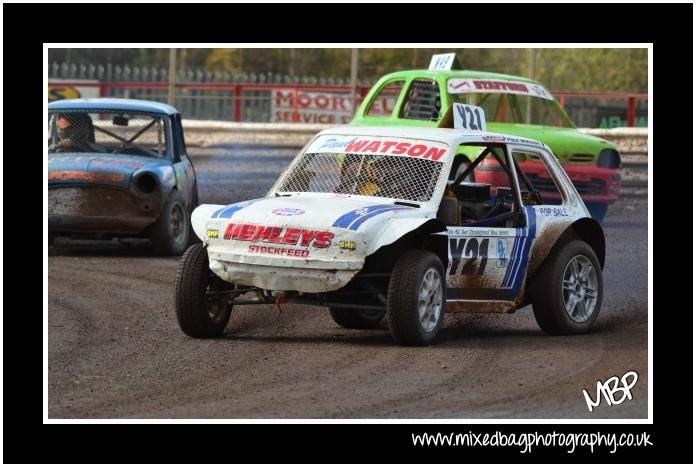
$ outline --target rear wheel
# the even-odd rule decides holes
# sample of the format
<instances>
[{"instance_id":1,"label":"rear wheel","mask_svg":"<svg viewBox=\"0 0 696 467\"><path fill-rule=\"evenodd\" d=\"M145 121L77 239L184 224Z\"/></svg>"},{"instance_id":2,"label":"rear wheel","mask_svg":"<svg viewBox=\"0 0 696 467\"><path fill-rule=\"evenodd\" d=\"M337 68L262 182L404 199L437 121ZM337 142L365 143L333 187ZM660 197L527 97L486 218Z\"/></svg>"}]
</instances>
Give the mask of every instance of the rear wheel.
<instances>
[{"instance_id":1,"label":"rear wheel","mask_svg":"<svg viewBox=\"0 0 696 467\"><path fill-rule=\"evenodd\" d=\"M229 302L229 294L215 294L233 286L221 280L210 271L207 250L202 243L189 247L180 260L175 282L175 311L180 328L186 334L192 337L203 338L216 337L222 335L231 315L232 306Z\"/></svg>"},{"instance_id":2,"label":"rear wheel","mask_svg":"<svg viewBox=\"0 0 696 467\"><path fill-rule=\"evenodd\" d=\"M535 318L543 331L551 335L566 334L577 334L587 332L596 320L601 307L603 295L603 281L601 267L595 253L588 244L580 240L572 240L559 247L554 249L535 274L531 286L532 301Z\"/></svg>"},{"instance_id":3,"label":"rear wheel","mask_svg":"<svg viewBox=\"0 0 696 467\"><path fill-rule=\"evenodd\" d=\"M396 342L402 345L429 345L436 337L441 327L444 318L446 298L446 288L444 268L439 258L429 251L417 250L412 250L405 253L397 262L393 269L390 281L387 302L387 318L390 331Z\"/></svg>"},{"instance_id":4,"label":"rear wheel","mask_svg":"<svg viewBox=\"0 0 696 467\"><path fill-rule=\"evenodd\" d=\"M386 314L385 310L376 311L368 310L330 307L330 314L335 323L342 327L349 329L371 329L376 328Z\"/></svg>"}]
</instances>

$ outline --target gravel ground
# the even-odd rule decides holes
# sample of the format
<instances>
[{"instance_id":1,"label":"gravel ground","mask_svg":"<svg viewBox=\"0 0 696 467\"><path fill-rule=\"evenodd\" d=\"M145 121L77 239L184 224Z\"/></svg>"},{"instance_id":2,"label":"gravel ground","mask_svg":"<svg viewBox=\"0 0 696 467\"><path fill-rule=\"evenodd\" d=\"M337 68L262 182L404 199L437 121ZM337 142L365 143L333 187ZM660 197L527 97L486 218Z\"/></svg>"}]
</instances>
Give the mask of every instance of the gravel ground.
<instances>
[{"instance_id":1,"label":"gravel ground","mask_svg":"<svg viewBox=\"0 0 696 467\"><path fill-rule=\"evenodd\" d=\"M646 418L648 409L648 230L646 197L634 196L611 207L605 223L607 246L604 305L591 335L552 338L541 333L528 306L513 315L448 315L436 345L424 348L404 348L394 345L386 328L370 331L351 331L338 327L323 308L287 304L280 315L274 306L235 307L226 338L194 341L179 330L173 310L173 288L177 259L152 257L146 241L125 246L115 242L59 241L49 249L48 269L49 357L48 393L50 418ZM201 202L220 203L262 196L296 150L246 147L194 149ZM632 398L615 407L603 403L590 414L581 392L615 375L621 376L632 369L640 375ZM221 157L232 150L234 157Z\"/></svg>"}]
</instances>

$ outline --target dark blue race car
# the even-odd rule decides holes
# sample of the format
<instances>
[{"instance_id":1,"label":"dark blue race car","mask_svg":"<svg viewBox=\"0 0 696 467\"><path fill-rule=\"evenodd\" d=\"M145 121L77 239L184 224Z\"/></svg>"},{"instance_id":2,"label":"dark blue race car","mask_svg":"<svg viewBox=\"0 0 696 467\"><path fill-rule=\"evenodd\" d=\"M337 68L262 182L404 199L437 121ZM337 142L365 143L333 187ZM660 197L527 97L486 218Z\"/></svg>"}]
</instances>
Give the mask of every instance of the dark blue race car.
<instances>
[{"instance_id":1,"label":"dark blue race car","mask_svg":"<svg viewBox=\"0 0 696 467\"><path fill-rule=\"evenodd\" d=\"M180 255L194 238L191 229L190 214L198 204L196 178L194 168L187 154L180 114L174 107L156 102L122 99L74 99L51 102L48 106L49 149L48 154L48 226L50 242L57 236L80 238L150 237L157 254Z\"/></svg>"}]
</instances>

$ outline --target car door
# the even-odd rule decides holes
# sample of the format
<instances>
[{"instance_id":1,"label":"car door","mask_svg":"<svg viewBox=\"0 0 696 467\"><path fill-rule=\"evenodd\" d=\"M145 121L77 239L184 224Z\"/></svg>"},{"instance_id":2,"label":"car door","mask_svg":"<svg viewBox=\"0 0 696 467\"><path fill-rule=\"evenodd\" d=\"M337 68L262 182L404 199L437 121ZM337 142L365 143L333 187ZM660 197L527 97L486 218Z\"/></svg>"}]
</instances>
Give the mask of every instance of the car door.
<instances>
[{"instance_id":1,"label":"car door","mask_svg":"<svg viewBox=\"0 0 696 467\"><path fill-rule=\"evenodd\" d=\"M515 228L485 227L468 227L452 226L447 228L449 261L447 273L448 300L474 300L513 301L518 295L524 275L530 246L534 237L534 213L527 207L524 212L525 226Z\"/></svg>"},{"instance_id":2,"label":"car door","mask_svg":"<svg viewBox=\"0 0 696 467\"><path fill-rule=\"evenodd\" d=\"M192 210L197 205L197 193L195 172L192 164L187 154L182 128L180 115L176 115L171 117L174 156L173 163L176 176L177 187L181 192Z\"/></svg>"},{"instance_id":3,"label":"car door","mask_svg":"<svg viewBox=\"0 0 696 467\"><path fill-rule=\"evenodd\" d=\"M519 184L509 148L506 149L506 156L511 172L510 189L515 199L514 203L519 211L516 227L504 227L486 226L484 221L462 226L448 226L447 230L449 259L447 273L448 301L501 301L512 302L517 298L522 285L530 249L536 232L536 217L533 208L524 205L519 190Z\"/></svg>"}]
</instances>

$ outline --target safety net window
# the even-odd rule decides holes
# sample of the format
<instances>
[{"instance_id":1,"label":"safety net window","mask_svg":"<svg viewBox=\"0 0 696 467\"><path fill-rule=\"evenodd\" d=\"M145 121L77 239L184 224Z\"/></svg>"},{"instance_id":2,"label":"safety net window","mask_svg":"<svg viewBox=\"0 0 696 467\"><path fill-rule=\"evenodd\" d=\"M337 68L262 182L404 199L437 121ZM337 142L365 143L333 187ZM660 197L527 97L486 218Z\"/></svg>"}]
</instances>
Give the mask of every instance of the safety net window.
<instances>
[{"instance_id":1,"label":"safety net window","mask_svg":"<svg viewBox=\"0 0 696 467\"><path fill-rule=\"evenodd\" d=\"M162 158L167 154L168 141L165 120L160 116L140 113L122 112L103 112L60 111L49 114L49 153L91 153L118 154Z\"/></svg>"},{"instance_id":2,"label":"safety net window","mask_svg":"<svg viewBox=\"0 0 696 467\"><path fill-rule=\"evenodd\" d=\"M430 200L438 181L443 163L432 160L405 156L328 153L304 153L279 184L278 192L302 192L333 193L372 196L422 202Z\"/></svg>"},{"instance_id":3,"label":"safety net window","mask_svg":"<svg viewBox=\"0 0 696 467\"><path fill-rule=\"evenodd\" d=\"M438 121L440 110L440 95L438 85L435 81L421 79L417 79L412 82L403 111L402 118L407 119Z\"/></svg>"}]
</instances>

